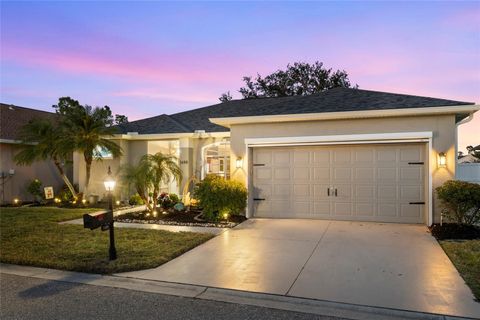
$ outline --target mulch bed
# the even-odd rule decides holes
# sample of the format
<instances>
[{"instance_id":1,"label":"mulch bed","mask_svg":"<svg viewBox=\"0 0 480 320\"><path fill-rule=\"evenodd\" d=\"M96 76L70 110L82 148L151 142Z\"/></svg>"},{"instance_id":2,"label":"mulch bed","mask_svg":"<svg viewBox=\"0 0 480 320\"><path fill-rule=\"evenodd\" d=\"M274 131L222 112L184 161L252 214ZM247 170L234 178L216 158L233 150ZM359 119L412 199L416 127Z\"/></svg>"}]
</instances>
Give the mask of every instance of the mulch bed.
<instances>
[{"instance_id":1,"label":"mulch bed","mask_svg":"<svg viewBox=\"0 0 480 320\"><path fill-rule=\"evenodd\" d=\"M452 223L443 223L443 225L435 224L430 227L430 231L433 236L438 240L457 239L469 240L474 239L480 239L480 227L476 226L468 225L464 225Z\"/></svg>"},{"instance_id":2,"label":"mulch bed","mask_svg":"<svg viewBox=\"0 0 480 320\"><path fill-rule=\"evenodd\" d=\"M246 216L236 215L230 216L228 220L210 221L200 221L193 219L202 212L199 210L182 211L170 210L163 214L161 210L158 210L157 216L153 216L147 212L130 212L115 217L116 222L152 224L187 226L214 227L227 228L232 228L246 220Z\"/></svg>"}]
</instances>

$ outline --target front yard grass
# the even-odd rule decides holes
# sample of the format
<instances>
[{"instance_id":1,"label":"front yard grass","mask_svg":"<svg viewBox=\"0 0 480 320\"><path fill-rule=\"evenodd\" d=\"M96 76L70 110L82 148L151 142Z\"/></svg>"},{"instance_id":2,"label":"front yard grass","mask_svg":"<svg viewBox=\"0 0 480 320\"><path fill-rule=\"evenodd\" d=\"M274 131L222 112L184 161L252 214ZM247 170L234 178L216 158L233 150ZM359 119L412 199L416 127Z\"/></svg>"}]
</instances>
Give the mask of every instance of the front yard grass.
<instances>
[{"instance_id":1,"label":"front yard grass","mask_svg":"<svg viewBox=\"0 0 480 320\"><path fill-rule=\"evenodd\" d=\"M467 284L471 289L477 300L480 300L480 240L443 240L439 241L442 247L461 275Z\"/></svg>"},{"instance_id":2,"label":"front yard grass","mask_svg":"<svg viewBox=\"0 0 480 320\"><path fill-rule=\"evenodd\" d=\"M85 213L97 211L96 209L65 209L53 207L30 207L26 208L0 208L0 262L7 263L94 273L109 273L122 272L156 267L176 257L213 237L209 234L184 232L177 233L159 230L125 229L115 227L115 236L118 260L110 262L108 258L108 252L109 242L108 231L103 232L98 229L92 231L80 225L57 224L59 222L79 218Z\"/></svg>"}]
</instances>

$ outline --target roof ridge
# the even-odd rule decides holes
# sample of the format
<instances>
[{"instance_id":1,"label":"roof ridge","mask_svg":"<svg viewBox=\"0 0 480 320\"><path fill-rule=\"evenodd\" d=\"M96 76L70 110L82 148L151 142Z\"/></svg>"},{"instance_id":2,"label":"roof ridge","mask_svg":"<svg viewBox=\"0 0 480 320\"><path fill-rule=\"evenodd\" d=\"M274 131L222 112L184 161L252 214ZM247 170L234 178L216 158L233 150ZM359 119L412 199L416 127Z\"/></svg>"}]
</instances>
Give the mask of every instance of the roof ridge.
<instances>
[{"instance_id":1,"label":"roof ridge","mask_svg":"<svg viewBox=\"0 0 480 320\"><path fill-rule=\"evenodd\" d=\"M164 115L170 119L173 122L180 127L188 132L193 132L193 129L189 127L181 122L175 119L169 115L165 114L162 115Z\"/></svg>"}]
</instances>

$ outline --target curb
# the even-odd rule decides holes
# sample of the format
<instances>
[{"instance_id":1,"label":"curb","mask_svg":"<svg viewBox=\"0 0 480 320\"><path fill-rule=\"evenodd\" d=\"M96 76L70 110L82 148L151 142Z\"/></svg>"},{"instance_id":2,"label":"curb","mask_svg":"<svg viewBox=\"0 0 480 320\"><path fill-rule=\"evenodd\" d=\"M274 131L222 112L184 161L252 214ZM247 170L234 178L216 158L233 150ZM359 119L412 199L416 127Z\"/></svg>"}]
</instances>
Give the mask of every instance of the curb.
<instances>
[{"instance_id":1,"label":"curb","mask_svg":"<svg viewBox=\"0 0 480 320\"><path fill-rule=\"evenodd\" d=\"M171 295L190 298L248 305L326 316L339 317L356 320L368 320L385 319L389 320L412 319L445 320L474 319L460 317L377 307L310 299L226 289L217 288L195 285L183 284L160 281L145 280L108 275L91 274L78 272L65 271L53 269L24 266L0 263L0 273L48 280L125 289L153 293Z\"/></svg>"}]
</instances>

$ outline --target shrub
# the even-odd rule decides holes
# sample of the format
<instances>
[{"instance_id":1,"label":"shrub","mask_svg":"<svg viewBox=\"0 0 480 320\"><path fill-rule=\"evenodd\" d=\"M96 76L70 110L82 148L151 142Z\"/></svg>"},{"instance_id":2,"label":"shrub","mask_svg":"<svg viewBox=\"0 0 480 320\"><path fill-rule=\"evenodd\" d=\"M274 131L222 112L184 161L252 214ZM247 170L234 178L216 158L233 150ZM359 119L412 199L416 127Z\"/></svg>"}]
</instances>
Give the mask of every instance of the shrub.
<instances>
[{"instance_id":1,"label":"shrub","mask_svg":"<svg viewBox=\"0 0 480 320\"><path fill-rule=\"evenodd\" d=\"M132 195L129 200L129 204L132 205L143 205L144 203L143 199L142 199L138 193Z\"/></svg>"},{"instance_id":2,"label":"shrub","mask_svg":"<svg viewBox=\"0 0 480 320\"><path fill-rule=\"evenodd\" d=\"M42 186L42 182L38 179L34 179L29 183L27 187L27 191L34 197L34 201L39 202L43 197L43 193L41 188Z\"/></svg>"},{"instance_id":3,"label":"shrub","mask_svg":"<svg viewBox=\"0 0 480 320\"><path fill-rule=\"evenodd\" d=\"M215 175L208 175L205 179L196 185L194 192L195 198L198 199L200 207L202 207L205 218L209 220L218 220L226 214L239 214L246 208L247 191L244 185L237 181L227 180Z\"/></svg>"},{"instance_id":4,"label":"shrub","mask_svg":"<svg viewBox=\"0 0 480 320\"><path fill-rule=\"evenodd\" d=\"M474 225L480 221L480 185L478 184L454 180L449 180L441 186L436 188L437 194L442 203L445 207L442 212L447 219L458 224Z\"/></svg>"},{"instance_id":5,"label":"shrub","mask_svg":"<svg viewBox=\"0 0 480 320\"><path fill-rule=\"evenodd\" d=\"M59 197L62 202L67 202L72 201L75 199L74 196L66 184L64 184L58 194L58 199ZM76 183L74 186L74 188L78 193L78 186Z\"/></svg>"},{"instance_id":6,"label":"shrub","mask_svg":"<svg viewBox=\"0 0 480 320\"><path fill-rule=\"evenodd\" d=\"M160 195L158 202L163 209L168 209L174 207L180 200L178 196L176 194L172 193L169 194L169 193L164 192L160 194Z\"/></svg>"}]
</instances>

